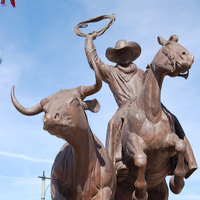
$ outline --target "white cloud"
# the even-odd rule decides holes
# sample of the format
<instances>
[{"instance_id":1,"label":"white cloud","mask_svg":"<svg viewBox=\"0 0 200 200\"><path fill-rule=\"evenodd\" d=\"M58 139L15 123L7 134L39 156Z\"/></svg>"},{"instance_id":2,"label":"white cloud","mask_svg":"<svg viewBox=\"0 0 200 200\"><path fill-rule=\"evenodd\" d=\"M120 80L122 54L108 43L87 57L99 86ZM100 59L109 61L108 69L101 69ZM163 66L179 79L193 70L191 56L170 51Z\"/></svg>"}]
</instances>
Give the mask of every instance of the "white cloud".
<instances>
[{"instance_id":1,"label":"white cloud","mask_svg":"<svg viewBox=\"0 0 200 200\"><path fill-rule=\"evenodd\" d=\"M23 154L18 154L2 151L0 151L0 155L5 156L16 158L18 158L29 161L34 162L49 163L53 163L53 160L47 159L43 159L31 157Z\"/></svg>"}]
</instances>

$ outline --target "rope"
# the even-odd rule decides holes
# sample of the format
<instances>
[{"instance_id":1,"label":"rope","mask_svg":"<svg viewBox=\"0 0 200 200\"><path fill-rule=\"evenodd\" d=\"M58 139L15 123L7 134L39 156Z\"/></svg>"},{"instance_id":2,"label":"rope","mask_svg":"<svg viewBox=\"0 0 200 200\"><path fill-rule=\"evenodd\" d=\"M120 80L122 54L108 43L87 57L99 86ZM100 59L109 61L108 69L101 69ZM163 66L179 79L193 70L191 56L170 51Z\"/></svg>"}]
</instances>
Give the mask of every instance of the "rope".
<instances>
[{"instance_id":1,"label":"rope","mask_svg":"<svg viewBox=\"0 0 200 200\"><path fill-rule=\"evenodd\" d=\"M88 26L87 23L92 23L100 21L106 19L110 19L110 20L106 26L101 29L102 30L97 31L97 36L99 36L103 34L114 22L116 19L116 18L115 14L111 14L113 15L104 15L89 19L90 20L83 21L79 23L74 27L74 31L76 35L83 37L85 37L88 35L83 33L82 33L79 28L86 28ZM90 34L92 33L87 33Z\"/></svg>"}]
</instances>

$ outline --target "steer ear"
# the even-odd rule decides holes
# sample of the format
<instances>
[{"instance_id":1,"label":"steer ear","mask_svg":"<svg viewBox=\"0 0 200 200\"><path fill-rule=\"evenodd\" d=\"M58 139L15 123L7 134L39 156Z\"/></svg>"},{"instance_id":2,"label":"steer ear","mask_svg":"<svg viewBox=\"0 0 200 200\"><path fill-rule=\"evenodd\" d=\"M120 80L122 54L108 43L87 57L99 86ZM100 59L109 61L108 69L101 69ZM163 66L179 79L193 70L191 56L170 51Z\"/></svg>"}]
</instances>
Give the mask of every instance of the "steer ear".
<instances>
[{"instance_id":1,"label":"steer ear","mask_svg":"<svg viewBox=\"0 0 200 200\"><path fill-rule=\"evenodd\" d=\"M85 105L85 110L90 110L90 111L95 113L99 111L100 107L100 106L99 102L95 99L91 100L84 101Z\"/></svg>"}]
</instances>

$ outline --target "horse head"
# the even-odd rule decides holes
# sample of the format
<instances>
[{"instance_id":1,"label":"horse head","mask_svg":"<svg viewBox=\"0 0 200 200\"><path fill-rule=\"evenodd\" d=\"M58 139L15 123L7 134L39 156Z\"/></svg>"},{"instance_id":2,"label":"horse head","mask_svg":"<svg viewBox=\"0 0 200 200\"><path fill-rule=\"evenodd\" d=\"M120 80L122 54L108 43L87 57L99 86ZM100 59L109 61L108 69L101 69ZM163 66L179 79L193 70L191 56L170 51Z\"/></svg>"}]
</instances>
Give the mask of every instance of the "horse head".
<instances>
[{"instance_id":1,"label":"horse head","mask_svg":"<svg viewBox=\"0 0 200 200\"><path fill-rule=\"evenodd\" d=\"M178 36L174 35L173 35L168 39L170 40L166 40L160 36L157 38L160 45L162 45L161 49L158 52L154 58L152 62L152 64L156 65L159 69L161 69L165 70L165 74L170 76L172 77L179 76L183 77L187 79L189 74L189 70L194 60L194 56L189 53L188 50L178 43Z\"/></svg>"}]
</instances>

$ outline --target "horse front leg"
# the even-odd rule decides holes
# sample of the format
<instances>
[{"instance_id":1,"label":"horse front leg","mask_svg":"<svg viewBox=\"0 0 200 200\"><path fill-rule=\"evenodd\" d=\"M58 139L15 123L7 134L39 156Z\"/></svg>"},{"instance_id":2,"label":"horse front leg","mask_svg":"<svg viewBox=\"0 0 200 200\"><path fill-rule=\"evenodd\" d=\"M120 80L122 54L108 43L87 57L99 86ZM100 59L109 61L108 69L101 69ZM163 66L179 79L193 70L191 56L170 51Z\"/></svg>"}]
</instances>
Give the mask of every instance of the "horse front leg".
<instances>
[{"instance_id":1,"label":"horse front leg","mask_svg":"<svg viewBox=\"0 0 200 200\"><path fill-rule=\"evenodd\" d=\"M176 152L177 152L177 165L174 171L174 176L170 180L170 188L173 193L178 194L179 194L184 186L184 179L186 172L184 166L184 161L186 150L186 142L178 137L175 133L173 133L169 135L168 139L164 145L165 148L169 148L174 147Z\"/></svg>"},{"instance_id":2,"label":"horse front leg","mask_svg":"<svg viewBox=\"0 0 200 200\"><path fill-rule=\"evenodd\" d=\"M134 193L133 194L133 200L146 200L148 199L148 195L146 191L147 187L147 182L146 184L145 176L147 161L147 155L142 152L139 153L133 157L134 159L134 163L135 165L138 169L137 174L137 178L134 184L136 189Z\"/></svg>"},{"instance_id":3,"label":"horse front leg","mask_svg":"<svg viewBox=\"0 0 200 200\"><path fill-rule=\"evenodd\" d=\"M136 180L134 184L135 188L135 190L133 193L132 199L135 200L146 200L148 199L148 195L146 190L147 188L147 184L145 179L145 175L147 162L147 157L145 153L144 152L145 143L142 138L137 135L134 133L129 133L127 139L125 143L123 143L125 148L124 151L132 158L133 158L135 166L137 167L137 176Z\"/></svg>"}]
</instances>

